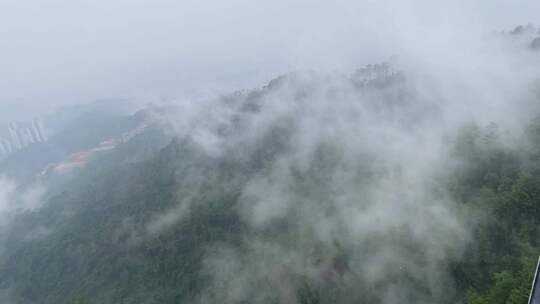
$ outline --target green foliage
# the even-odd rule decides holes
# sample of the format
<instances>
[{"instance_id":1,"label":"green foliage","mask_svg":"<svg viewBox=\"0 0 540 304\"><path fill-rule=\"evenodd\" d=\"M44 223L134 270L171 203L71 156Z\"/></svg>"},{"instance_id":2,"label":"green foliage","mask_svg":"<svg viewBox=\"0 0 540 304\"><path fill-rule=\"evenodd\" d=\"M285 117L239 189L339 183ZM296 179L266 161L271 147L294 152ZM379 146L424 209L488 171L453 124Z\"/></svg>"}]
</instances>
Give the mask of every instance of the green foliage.
<instances>
[{"instance_id":1,"label":"green foliage","mask_svg":"<svg viewBox=\"0 0 540 304\"><path fill-rule=\"evenodd\" d=\"M66 304L92 304L91 300L90 302L86 297L77 297L72 300L67 302Z\"/></svg>"},{"instance_id":2,"label":"green foliage","mask_svg":"<svg viewBox=\"0 0 540 304\"><path fill-rule=\"evenodd\" d=\"M455 275L462 290L466 290L466 302L470 304L526 304L539 251L538 236L540 232L540 174L530 169L533 165L530 161L536 148L531 148L527 159L515 151L498 144L498 136L488 136L490 131L472 127L465 131L457 145L457 156L464 161L464 169L456 171L453 191L471 210L475 210L482 215L482 219L475 232L475 243L469 248L464 260L457 265Z\"/></svg>"},{"instance_id":3,"label":"green foliage","mask_svg":"<svg viewBox=\"0 0 540 304\"><path fill-rule=\"evenodd\" d=\"M168 138L154 129L115 149L109 156L91 163L75 178L53 193L47 205L40 210L20 214L10 228L0 269L0 288L11 289L18 303L117 304L194 303L200 293L210 283L202 271L205 254L217 244L226 244L242 253L246 249L243 239L254 234L260 239L281 236L283 246L304 246L320 263L329 265L321 281L299 275L293 279L294 297L302 304L349 303L351 294L361 303L380 303L379 295L387 291L383 283L389 282L415 292L403 302L426 303L434 297L424 283L431 278L413 277L398 267L375 283L361 285L346 275L352 259L343 245L336 241L329 259L324 260L320 244L306 244L294 236L296 221L280 222L265 231L251 231L238 212L239 198L246 183L273 166L276 157L291 145L291 130L295 122L285 119L259 137L256 146L237 150L247 154L217 158L209 156L194 142L188 139L175 139L159 152L149 148L148 142L161 147ZM531 146L524 151L509 148L501 143L497 125L484 128L471 124L462 129L452 147L453 156L459 163L447 176L448 188L465 212L477 215L473 239L462 259L449 265L457 286L458 298L469 304L526 304L540 243L540 129L535 121L528 131ZM335 194L329 187L330 172L340 171L340 147L322 144L314 153L312 166L291 168L290 190L299 196L314 202L329 202ZM371 256L383 242L390 242L421 266L426 256L401 226L390 232L373 236L364 250ZM190 213L181 221L157 221L164 213ZM255 95L251 94L244 110L248 112L258 111ZM44 230L42 237L28 241L26 236ZM89 136L95 141L106 135L98 130ZM437 297L437 303L451 302L445 293ZM371 176L367 173L358 178L359 186ZM392 81L401 81L401 76L388 74ZM240 129L243 122L239 119L235 127ZM362 87L370 84L359 81L357 85ZM112 129L124 130L124 124ZM335 212L329 205L326 213ZM183 204L187 206L184 211L178 211ZM81 147L87 142L75 143ZM50 226L55 232L47 233Z\"/></svg>"}]
</instances>

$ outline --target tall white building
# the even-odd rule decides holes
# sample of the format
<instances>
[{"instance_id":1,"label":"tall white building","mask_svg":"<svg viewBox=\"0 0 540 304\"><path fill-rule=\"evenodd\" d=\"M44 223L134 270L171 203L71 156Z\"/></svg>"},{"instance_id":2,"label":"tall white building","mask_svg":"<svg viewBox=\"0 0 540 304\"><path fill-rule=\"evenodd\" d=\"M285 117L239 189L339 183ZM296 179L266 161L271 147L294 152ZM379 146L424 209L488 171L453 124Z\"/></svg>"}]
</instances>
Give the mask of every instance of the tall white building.
<instances>
[{"instance_id":1,"label":"tall white building","mask_svg":"<svg viewBox=\"0 0 540 304\"><path fill-rule=\"evenodd\" d=\"M44 141L43 142L48 140L47 135L44 129L42 121L39 119L37 118L33 120L32 124L37 134L37 135L40 139L40 141Z\"/></svg>"},{"instance_id":2,"label":"tall white building","mask_svg":"<svg viewBox=\"0 0 540 304\"><path fill-rule=\"evenodd\" d=\"M17 129L16 124L12 122L8 124L8 128L10 136L10 140L13 145L15 148L16 149L20 149L22 148L22 144L19 137L17 133Z\"/></svg>"},{"instance_id":3,"label":"tall white building","mask_svg":"<svg viewBox=\"0 0 540 304\"><path fill-rule=\"evenodd\" d=\"M0 156L5 156L10 154L31 144L39 142L44 142L48 139L42 123L40 119L36 118L29 123L23 123L11 122L7 124L7 129L8 133L6 138L0 138Z\"/></svg>"}]
</instances>

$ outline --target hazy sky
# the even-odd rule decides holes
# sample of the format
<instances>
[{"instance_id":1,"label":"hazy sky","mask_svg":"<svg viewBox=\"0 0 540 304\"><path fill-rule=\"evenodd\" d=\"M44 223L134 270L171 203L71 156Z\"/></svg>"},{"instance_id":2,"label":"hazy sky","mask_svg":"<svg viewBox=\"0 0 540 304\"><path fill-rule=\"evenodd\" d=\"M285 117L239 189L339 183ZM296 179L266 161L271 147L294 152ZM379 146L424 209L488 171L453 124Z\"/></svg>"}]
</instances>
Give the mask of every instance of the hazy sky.
<instances>
[{"instance_id":1,"label":"hazy sky","mask_svg":"<svg viewBox=\"0 0 540 304\"><path fill-rule=\"evenodd\" d=\"M41 108L76 102L87 102L98 98L123 97L140 99L173 98L204 95L260 85L280 73L290 70L309 68L348 71L364 64L384 60L399 53L415 41L421 46L425 36L436 35L441 39L451 39L450 33L485 32L514 28L516 24L536 23L540 9L540 0L507 0L447 1L413 0L396 1L384 0L336 0L330 1L310 0L274 0L270 1L236 0L219 1L193 0L0 0L0 111L14 110L16 104Z\"/></svg>"}]
</instances>

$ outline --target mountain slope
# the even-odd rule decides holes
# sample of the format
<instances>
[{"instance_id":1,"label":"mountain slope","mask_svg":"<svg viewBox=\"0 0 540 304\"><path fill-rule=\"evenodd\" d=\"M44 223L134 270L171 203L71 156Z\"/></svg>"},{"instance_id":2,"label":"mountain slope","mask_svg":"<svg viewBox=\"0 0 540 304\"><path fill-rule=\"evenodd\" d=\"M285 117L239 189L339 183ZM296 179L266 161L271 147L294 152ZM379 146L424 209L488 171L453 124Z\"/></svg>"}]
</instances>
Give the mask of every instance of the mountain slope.
<instances>
[{"instance_id":1,"label":"mountain slope","mask_svg":"<svg viewBox=\"0 0 540 304\"><path fill-rule=\"evenodd\" d=\"M260 90L237 93L220 99L184 128L174 140L151 133L142 133L80 169L74 178L51 191L43 208L19 213L7 232L0 267L0 288L17 303L65 303L85 299L93 303L451 303L465 299L470 303L523 303L523 284L530 277L529 262L539 250L536 238L539 214L538 129L533 121L519 145L509 145L498 127L458 123L459 129L444 130L438 122L449 122L444 105L425 95L410 78L377 65L347 77L327 77L308 72L279 77ZM151 140L167 145L162 149L150 149L144 144Z\"/></svg>"}]
</instances>

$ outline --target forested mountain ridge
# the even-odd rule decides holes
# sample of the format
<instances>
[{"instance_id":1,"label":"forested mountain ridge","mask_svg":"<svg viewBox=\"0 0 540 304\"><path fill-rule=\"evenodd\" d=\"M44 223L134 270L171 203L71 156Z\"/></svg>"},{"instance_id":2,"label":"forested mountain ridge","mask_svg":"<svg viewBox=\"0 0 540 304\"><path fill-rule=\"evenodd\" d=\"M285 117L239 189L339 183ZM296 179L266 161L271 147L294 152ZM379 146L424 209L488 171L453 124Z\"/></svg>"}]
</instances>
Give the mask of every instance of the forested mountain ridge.
<instances>
[{"instance_id":1,"label":"forested mountain ridge","mask_svg":"<svg viewBox=\"0 0 540 304\"><path fill-rule=\"evenodd\" d=\"M331 76L308 72L291 73L275 79L262 89L235 93L210 104L187 123L170 118L178 134L172 141L158 130L137 135L78 171L76 176L46 195L47 202L40 208L17 213L3 235L0 262L0 288L12 303L401 303L525 303L539 249L538 238L540 214L540 123L532 118L540 113L528 113L521 129L500 122L480 123L449 114L455 108L427 93L417 79L384 64L365 67L350 76ZM539 104L539 95L527 94L526 105ZM165 146L161 149L148 149L152 140ZM124 162L125 155L138 155Z\"/></svg>"}]
</instances>

